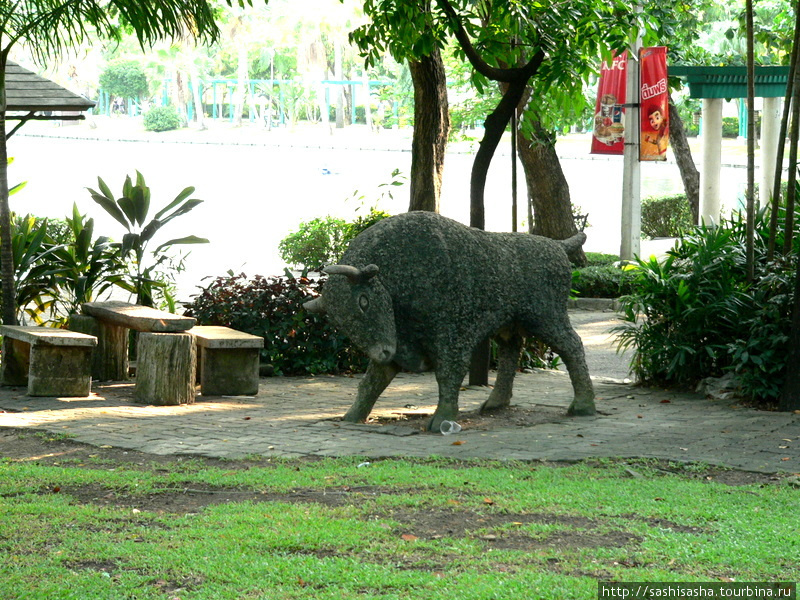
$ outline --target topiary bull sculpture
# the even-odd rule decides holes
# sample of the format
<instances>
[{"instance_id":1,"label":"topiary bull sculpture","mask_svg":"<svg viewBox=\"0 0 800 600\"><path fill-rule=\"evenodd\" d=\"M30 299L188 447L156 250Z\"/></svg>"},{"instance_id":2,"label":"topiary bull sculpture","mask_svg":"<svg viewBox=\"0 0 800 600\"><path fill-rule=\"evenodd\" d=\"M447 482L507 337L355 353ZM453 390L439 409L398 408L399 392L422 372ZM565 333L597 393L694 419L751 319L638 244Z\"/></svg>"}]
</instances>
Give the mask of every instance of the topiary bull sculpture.
<instances>
[{"instance_id":1,"label":"topiary bull sculpture","mask_svg":"<svg viewBox=\"0 0 800 600\"><path fill-rule=\"evenodd\" d=\"M469 227L434 213L418 211L401 214L378 222L352 240L340 263L323 269L329 276L320 296L304 305L309 312L325 313L371 360L359 387L357 399L342 419L353 422L364 421L382 392L401 369L416 372L434 370L439 390L439 402L428 428L437 432L442 421L457 419L459 391L476 347L492 335L497 339L499 362L495 385L481 411L509 405L520 351L525 336L535 336L561 356L569 372L575 395L567 414L586 415L595 414L594 393L580 338L572 327L566 312L572 272L568 254L582 245L587 237L582 233L562 242L524 233L491 233Z\"/></svg>"}]
</instances>

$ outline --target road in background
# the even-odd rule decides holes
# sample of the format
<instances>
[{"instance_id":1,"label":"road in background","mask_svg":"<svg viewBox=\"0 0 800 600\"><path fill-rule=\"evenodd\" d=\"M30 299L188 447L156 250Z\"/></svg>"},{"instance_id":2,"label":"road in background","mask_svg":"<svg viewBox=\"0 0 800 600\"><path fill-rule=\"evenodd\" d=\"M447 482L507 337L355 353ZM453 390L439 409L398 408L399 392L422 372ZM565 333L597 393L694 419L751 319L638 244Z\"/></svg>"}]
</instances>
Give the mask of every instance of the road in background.
<instances>
[{"instance_id":1,"label":"road in background","mask_svg":"<svg viewBox=\"0 0 800 600\"><path fill-rule=\"evenodd\" d=\"M278 242L302 222L327 214L349 218L365 213L380 194L380 185L389 182L394 168L407 175L410 168L410 132L387 131L376 135L354 126L327 136L316 129L293 132L282 130L267 131L253 127L234 129L215 124L207 131L143 132L137 119L96 117L91 123L58 128L45 123L29 123L9 140L9 155L16 159L10 170L10 182L28 181L27 188L10 199L13 212L60 218L70 213L73 202L96 221L95 232L121 240L123 229L92 201L86 187L96 187L100 175L115 193L120 191L125 176L141 171L152 190L153 213L190 185L196 188L195 196L207 202L164 228L155 242L193 234L210 239L210 245L194 246L178 281L181 300L187 300L207 278L231 271L265 275L282 274L284 265L278 254ZM558 146L574 204L590 215L586 250L619 253L622 161L617 157L594 159L588 153L587 135L566 137ZM470 144L452 144L446 160L440 213L468 224L469 220L469 181L473 158ZM490 170L486 190L486 220L489 231L511 230L510 158L507 149L501 147ZM643 164L643 196L677 191L682 188L675 164ZM394 214L408 210L407 186L392 189L393 199L385 198L378 207ZM672 242L643 243L642 254L664 251ZM524 220L525 186L521 168L519 177L520 221ZM740 168L723 177L734 198Z\"/></svg>"}]
</instances>

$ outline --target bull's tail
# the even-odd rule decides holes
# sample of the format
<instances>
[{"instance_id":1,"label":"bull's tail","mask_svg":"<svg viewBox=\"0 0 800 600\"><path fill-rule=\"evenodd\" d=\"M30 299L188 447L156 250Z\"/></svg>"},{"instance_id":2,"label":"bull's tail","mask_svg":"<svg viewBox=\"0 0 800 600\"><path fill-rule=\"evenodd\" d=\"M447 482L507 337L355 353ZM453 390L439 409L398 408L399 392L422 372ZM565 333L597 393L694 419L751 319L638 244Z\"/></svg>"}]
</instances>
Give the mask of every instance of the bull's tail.
<instances>
[{"instance_id":1,"label":"bull's tail","mask_svg":"<svg viewBox=\"0 0 800 600\"><path fill-rule=\"evenodd\" d=\"M565 240L559 240L566 253L569 257L573 253L581 248L585 242L587 238L586 234L584 232L580 232Z\"/></svg>"}]
</instances>

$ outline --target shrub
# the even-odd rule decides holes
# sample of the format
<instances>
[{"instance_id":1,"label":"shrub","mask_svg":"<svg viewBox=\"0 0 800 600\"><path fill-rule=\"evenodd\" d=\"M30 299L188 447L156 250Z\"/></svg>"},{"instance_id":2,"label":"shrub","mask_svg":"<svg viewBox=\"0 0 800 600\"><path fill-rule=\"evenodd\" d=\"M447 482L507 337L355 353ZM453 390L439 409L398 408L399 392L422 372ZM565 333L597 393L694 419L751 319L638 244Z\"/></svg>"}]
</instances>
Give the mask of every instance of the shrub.
<instances>
[{"instance_id":1,"label":"shrub","mask_svg":"<svg viewBox=\"0 0 800 600\"><path fill-rule=\"evenodd\" d=\"M110 95L125 98L135 98L148 93L148 81L144 70L139 62L131 60L117 60L108 65L99 78L100 87Z\"/></svg>"},{"instance_id":2,"label":"shrub","mask_svg":"<svg viewBox=\"0 0 800 600\"><path fill-rule=\"evenodd\" d=\"M181 120L176 110L173 106L152 107L144 116L144 130L158 132L178 129L181 124Z\"/></svg>"},{"instance_id":3,"label":"shrub","mask_svg":"<svg viewBox=\"0 0 800 600\"><path fill-rule=\"evenodd\" d=\"M794 278L800 234L795 233L793 254L789 258L766 262L769 214L763 210L758 213L755 223L755 277L752 283L746 282L745 239L746 223L740 213L716 227L699 226L677 243L664 261L639 261L632 293L621 299L625 323L616 329L619 348L633 348L632 370L642 382L663 384L693 384L702 378L733 371L737 374L742 393L756 403L773 405L783 381L788 353L788 333L791 327L791 310L794 300ZM779 215L779 231L785 222L782 209ZM778 248L782 240L778 235Z\"/></svg>"},{"instance_id":4,"label":"shrub","mask_svg":"<svg viewBox=\"0 0 800 600\"><path fill-rule=\"evenodd\" d=\"M307 270L319 270L324 266L338 262L350 242L354 237L373 224L389 216L386 212L372 208L367 215L348 222L339 218L328 216L301 223L296 232L292 232L279 243L279 251L281 258L289 264Z\"/></svg>"},{"instance_id":5,"label":"shrub","mask_svg":"<svg viewBox=\"0 0 800 600\"><path fill-rule=\"evenodd\" d=\"M592 252L585 252L586 260L587 260L586 265L588 267L609 266L620 261L620 257L617 255Z\"/></svg>"},{"instance_id":6,"label":"shrub","mask_svg":"<svg viewBox=\"0 0 800 600\"><path fill-rule=\"evenodd\" d=\"M302 375L362 371L366 368L366 357L350 348L345 337L336 333L326 318L307 313L302 307L303 303L319 295L322 282L289 275L269 278L257 276L249 280L243 274L217 278L200 292L187 308L187 314L197 318L199 324L226 326L263 337L266 343L261 355L262 361L272 364L276 375Z\"/></svg>"},{"instance_id":7,"label":"shrub","mask_svg":"<svg viewBox=\"0 0 800 600\"><path fill-rule=\"evenodd\" d=\"M342 219L329 216L316 218L300 224L297 231L289 234L279 243L279 252L282 259L293 266L313 270L319 270L326 265L335 263L347 247L346 233L348 224Z\"/></svg>"},{"instance_id":8,"label":"shrub","mask_svg":"<svg viewBox=\"0 0 800 600\"><path fill-rule=\"evenodd\" d=\"M610 266L591 266L573 271L572 289L579 297L602 298L615 298L632 292L632 285L635 275L633 270Z\"/></svg>"},{"instance_id":9,"label":"shrub","mask_svg":"<svg viewBox=\"0 0 800 600\"><path fill-rule=\"evenodd\" d=\"M739 119L736 117L723 117L722 122L722 136L725 138L737 138L739 135Z\"/></svg>"},{"instance_id":10,"label":"shrub","mask_svg":"<svg viewBox=\"0 0 800 600\"><path fill-rule=\"evenodd\" d=\"M676 237L681 235L683 231L691 229L694 224L690 206L684 193L665 196L645 198L642 202L641 209L641 229L642 235L653 238L658 237Z\"/></svg>"}]
</instances>

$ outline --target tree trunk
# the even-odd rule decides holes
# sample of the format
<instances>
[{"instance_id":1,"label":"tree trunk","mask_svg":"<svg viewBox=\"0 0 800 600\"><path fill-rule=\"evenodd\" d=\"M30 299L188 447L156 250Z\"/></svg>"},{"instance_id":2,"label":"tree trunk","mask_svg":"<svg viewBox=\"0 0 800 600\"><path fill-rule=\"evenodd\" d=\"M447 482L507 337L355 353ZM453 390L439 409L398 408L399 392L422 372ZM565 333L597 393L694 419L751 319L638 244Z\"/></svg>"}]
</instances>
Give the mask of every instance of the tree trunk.
<instances>
[{"instance_id":1,"label":"tree trunk","mask_svg":"<svg viewBox=\"0 0 800 600\"><path fill-rule=\"evenodd\" d=\"M336 128L341 129L345 127L345 105L344 86L339 83L336 87L336 108L335 110ZM342 43L338 38L333 41L334 49L334 78L339 81L343 81L343 54Z\"/></svg>"},{"instance_id":2,"label":"tree trunk","mask_svg":"<svg viewBox=\"0 0 800 600\"><path fill-rule=\"evenodd\" d=\"M0 60L0 86L0 125L0 274L2 278L2 322L6 325L16 325L16 304L15 273L11 235L11 216L9 204L8 165L7 145L5 123L4 78L5 66L4 61Z\"/></svg>"},{"instance_id":3,"label":"tree trunk","mask_svg":"<svg viewBox=\"0 0 800 600\"><path fill-rule=\"evenodd\" d=\"M528 197L533 209L534 225L531 233L558 240L566 239L579 232L573 217L569 186L560 164L555 148L555 136L550 132L545 131L539 123L532 123L533 135L527 136L519 132L520 142L518 146L518 152L525 173ZM581 247L570 259L577 264L586 264L586 257Z\"/></svg>"},{"instance_id":4,"label":"tree trunk","mask_svg":"<svg viewBox=\"0 0 800 600\"><path fill-rule=\"evenodd\" d=\"M425 210L438 213L446 146L450 127L445 71L440 51L436 48L431 54L418 61L410 61L410 70L414 87L414 124L412 146L412 160L410 182L410 199L409 210Z\"/></svg>"},{"instance_id":5,"label":"tree trunk","mask_svg":"<svg viewBox=\"0 0 800 600\"><path fill-rule=\"evenodd\" d=\"M683 183L685 192L692 214L694 223L699 223L700 174L694 162L683 122L670 96L669 103L669 125L670 141Z\"/></svg>"},{"instance_id":6,"label":"tree trunk","mask_svg":"<svg viewBox=\"0 0 800 600\"><path fill-rule=\"evenodd\" d=\"M755 126L755 81L753 7L753 0L747 0L746 4L747 68L747 171L746 204L747 219L746 228L746 275L748 283L753 283L755 270L754 238L755 216L755 141L756 137Z\"/></svg>"},{"instance_id":7,"label":"tree trunk","mask_svg":"<svg viewBox=\"0 0 800 600\"><path fill-rule=\"evenodd\" d=\"M202 92L201 87L202 83L199 76L198 69L194 62L190 57L188 68L189 72L190 84L192 91L193 102L195 111L195 117L198 130L202 131L206 130L202 100Z\"/></svg>"},{"instance_id":8,"label":"tree trunk","mask_svg":"<svg viewBox=\"0 0 800 600\"><path fill-rule=\"evenodd\" d=\"M191 404L195 402L196 350L191 333L159 333L141 332L139 336L138 349L137 380L135 390L135 400L141 404L168 405Z\"/></svg>"},{"instance_id":9,"label":"tree trunk","mask_svg":"<svg viewBox=\"0 0 800 600\"><path fill-rule=\"evenodd\" d=\"M486 178L494 153L511 118L525 92L527 81L520 80L509 84L500 102L493 112L486 118L484 135L474 159L471 175L470 198L470 226L485 229L485 209L484 202ZM488 339L475 349L471 360L468 381L470 385L488 385L488 370L490 350L490 342Z\"/></svg>"},{"instance_id":10,"label":"tree trunk","mask_svg":"<svg viewBox=\"0 0 800 600\"><path fill-rule=\"evenodd\" d=\"M779 398L779 409L783 411L793 411L800 410L800 263L799 261L795 285L795 302L793 310L789 349L785 379Z\"/></svg>"},{"instance_id":11,"label":"tree trunk","mask_svg":"<svg viewBox=\"0 0 800 600\"><path fill-rule=\"evenodd\" d=\"M789 115L795 88L794 82L797 77L797 65L800 52L800 6L795 11L795 19L791 58L780 129L772 195L767 259L770 263L774 257L780 201L781 185L783 166L785 140L788 127Z\"/></svg>"},{"instance_id":12,"label":"tree trunk","mask_svg":"<svg viewBox=\"0 0 800 600\"><path fill-rule=\"evenodd\" d=\"M249 66L248 47L245 35L239 35L239 40L236 45L237 49L237 83L235 95L235 105L233 118L234 126L241 127L243 122L243 115L245 103L249 85Z\"/></svg>"},{"instance_id":13,"label":"tree trunk","mask_svg":"<svg viewBox=\"0 0 800 600\"><path fill-rule=\"evenodd\" d=\"M493 112L486 119L484 125L484 136L476 153L471 173L470 192L470 226L481 229L485 229L485 208L484 203L486 178L495 151L510 120L512 115L523 96L527 85L527 80L510 82L500 102Z\"/></svg>"},{"instance_id":14,"label":"tree trunk","mask_svg":"<svg viewBox=\"0 0 800 600\"><path fill-rule=\"evenodd\" d=\"M793 227L794 212L797 192L795 184L797 179L798 151L797 144L800 137L800 77L796 75L793 84L791 107L791 119L789 147L788 179L783 254L788 255L792 250Z\"/></svg>"}]
</instances>

